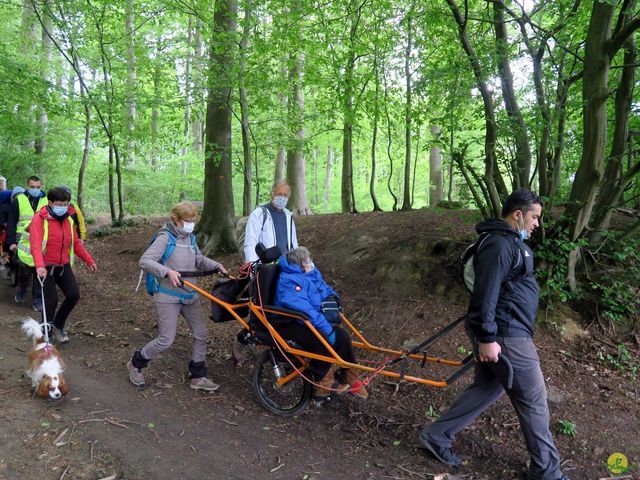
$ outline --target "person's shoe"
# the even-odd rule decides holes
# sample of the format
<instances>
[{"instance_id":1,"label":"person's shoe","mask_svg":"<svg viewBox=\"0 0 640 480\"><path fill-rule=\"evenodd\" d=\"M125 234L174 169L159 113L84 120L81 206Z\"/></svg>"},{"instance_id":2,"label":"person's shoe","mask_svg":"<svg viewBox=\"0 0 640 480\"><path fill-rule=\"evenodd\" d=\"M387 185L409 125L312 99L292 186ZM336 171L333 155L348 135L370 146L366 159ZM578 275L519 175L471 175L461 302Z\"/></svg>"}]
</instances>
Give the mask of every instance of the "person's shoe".
<instances>
[{"instance_id":1,"label":"person's shoe","mask_svg":"<svg viewBox=\"0 0 640 480\"><path fill-rule=\"evenodd\" d=\"M131 360L126 364L129 375L129 378L131 383L136 386L141 386L145 384L145 379L141 369L134 367Z\"/></svg>"},{"instance_id":2,"label":"person's shoe","mask_svg":"<svg viewBox=\"0 0 640 480\"><path fill-rule=\"evenodd\" d=\"M462 464L461 459L454 453L450 447L441 447L434 444L421 438L420 440L422 447L432 454L437 460L444 464L454 466L458 466Z\"/></svg>"},{"instance_id":3,"label":"person's shoe","mask_svg":"<svg viewBox=\"0 0 640 480\"><path fill-rule=\"evenodd\" d=\"M199 377L201 378L190 379L190 388L196 390L201 390L211 392L217 391L219 389L219 385L215 383L209 379L205 377Z\"/></svg>"},{"instance_id":4,"label":"person's shoe","mask_svg":"<svg viewBox=\"0 0 640 480\"><path fill-rule=\"evenodd\" d=\"M236 335L232 348L232 357L236 365L242 365L245 359L248 349L248 345L240 341Z\"/></svg>"},{"instance_id":5,"label":"person's shoe","mask_svg":"<svg viewBox=\"0 0 640 480\"><path fill-rule=\"evenodd\" d=\"M347 384L341 385L336 389L341 393L350 393L357 398L364 400L366 400L369 396L368 392L366 388L355 371L351 369L347 369L345 373Z\"/></svg>"},{"instance_id":6,"label":"person's shoe","mask_svg":"<svg viewBox=\"0 0 640 480\"><path fill-rule=\"evenodd\" d=\"M54 328L54 337L57 342L62 344L64 343L68 343L70 340L64 329L62 329Z\"/></svg>"},{"instance_id":7,"label":"person's shoe","mask_svg":"<svg viewBox=\"0 0 640 480\"><path fill-rule=\"evenodd\" d=\"M35 298L33 301L32 306L33 310L37 312L42 312L43 306L42 302L42 298Z\"/></svg>"},{"instance_id":8,"label":"person's shoe","mask_svg":"<svg viewBox=\"0 0 640 480\"><path fill-rule=\"evenodd\" d=\"M23 304L25 302L26 298L26 290L25 290L18 288L16 292L16 294L14 298L15 302L19 304Z\"/></svg>"},{"instance_id":9,"label":"person's shoe","mask_svg":"<svg viewBox=\"0 0 640 480\"><path fill-rule=\"evenodd\" d=\"M316 382L317 384L314 388L314 397L317 397L318 400L325 399L331 395L334 381L334 367L332 366L322 378Z\"/></svg>"}]
</instances>

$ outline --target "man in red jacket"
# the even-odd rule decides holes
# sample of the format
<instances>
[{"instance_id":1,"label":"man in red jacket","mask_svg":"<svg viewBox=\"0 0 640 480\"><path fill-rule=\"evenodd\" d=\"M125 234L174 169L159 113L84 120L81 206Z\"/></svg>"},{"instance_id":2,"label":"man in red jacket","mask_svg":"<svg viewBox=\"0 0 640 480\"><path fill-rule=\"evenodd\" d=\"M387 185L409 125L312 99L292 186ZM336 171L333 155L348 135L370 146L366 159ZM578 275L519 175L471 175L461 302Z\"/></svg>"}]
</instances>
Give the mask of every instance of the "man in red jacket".
<instances>
[{"instance_id":1,"label":"man in red jacket","mask_svg":"<svg viewBox=\"0 0 640 480\"><path fill-rule=\"evenodd\" d=\"M77 303L80 297L78 286L72 270L72 266L75 254L85 262L93 272L97 271L96 263L87 251L78 236L72 219L69 215L70 194L61 188L53 188L47 193L48 205L40 210L33 218L29 227L30 239L30 250L33 257L37 275L40 279L44 279L44 306L48 319L53 319L54 332L56 340L61 343L65 343L70 340L64 329L67 318ZM57 311L58 297L56 285L60 288L65 295L65 299Z\"/></svg>"}]
</instances>

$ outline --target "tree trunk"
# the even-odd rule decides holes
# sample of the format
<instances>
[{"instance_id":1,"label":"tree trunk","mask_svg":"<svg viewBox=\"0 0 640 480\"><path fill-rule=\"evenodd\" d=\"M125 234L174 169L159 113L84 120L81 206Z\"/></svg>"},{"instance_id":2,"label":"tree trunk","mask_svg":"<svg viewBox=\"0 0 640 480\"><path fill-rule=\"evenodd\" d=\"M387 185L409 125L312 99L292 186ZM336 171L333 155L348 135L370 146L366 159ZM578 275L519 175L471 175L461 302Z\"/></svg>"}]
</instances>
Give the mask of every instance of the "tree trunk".
<instances>
[{"instance_id":1,"label":"tree trunk","mask_svg":"<svg viewBox=\"0 0 640 480\"><path fill-rule=\"evenodd\" d=\"M203 66L203 59L201 35L202 24L200 18L196 22L194 35L193 74L194 91L193 96L196 107L196 113L193 120L193 148L194 152L201 152L203 139L203 117L202 113L203 93L205 89L204 83Z\"/></svg>"},{"instance_id":2,"label":"tree trunk","mask_svg":"<svg viewBox=\"0 0 640 480\"><path fill-rule=\"evenodd\" d=\"M405 17L407 24L407 40L405 48L405 63L404 67L405 71L406 92L405 115L405 161L404 172L403 201L401 210L411 210L411 197L410 193L411 179L411 153L412 133L411 129L412 117L411 111L412 105L411 64L410 66L412 43L412 10L411 8Z\"/></svg>"},{"instance_id":3,"label":"tree trunk","mask_svg":"<svg viewBox=\"0 0 640 480\"><path fill-rule=\"evenodd\" d=\"M241 113L241 129L243 149L243 216L248 216L251 212L253 208L252 189L252 184L253 180L251 150L249 128L249 105L246 92L245 79L247 67L247 53L252 17L252 0L245 0L245 6L242 36L239 46L240 48L240 56L238 77L239 83L239 98Z\"/></svg>"},{"instance_id":4,"label":"tree trunk","mask_svg":"<svg viewBox=\"0 0 640 480\"><path fill-rule=\"evenodd\" d=\"M52 42L47 32L52 32L52 18L45 12L42 17L44 23L41 34L41 49L39 62L40 64L40 77L47 86L50 82L50 74L49 70L51 59ZM38 115L37 128L34 147L36 155L41 155L45 153L47 144L48 118L48 114L44 105L40 104L37 109Z\"/></svg>"},{"instance_id":5,"label":"tree trunk","mask_svg":"<svg viewBox=\"0 0 640 480\"><path fill-rule=\"evenodd\" d=\"M151 118L151 165L154 172L159 159L158 146L158 135L159 107L161 102L160 89L160 85L162 72L161 53L161 29L158 24L156 35L155 55L153 75L152 79L153 83L153 98ZM188 59L185 77L185 85L187 101L187 106L185 110L185 128L188 132L189 102L189 71L190 67ZM186 146L181 154L186 155Z\"/></svg>"},{"instance_id":6,"label":"tree trunk","mask_svg":"<svg viewBox=\"0 0 640 480\"><path fill-rule=\"evenodd\" d=\"M415 187L417 176L417 169L419 157L420 148L421 132L421 128L419 124L418 126L416 137L415 154L414 153L413 166L412 180L411 193L411 201L410 205L412 209L414 204L415 198Z\"/></svg>"},{"instance_id":7,"label":"tree trunk","mask_svg":"<svg viewBox=\"0 0 640 480\"><path fill-rule=\"evenodd\" d=\"M430 149L430 171L429 208L435 208L443 200L443 184L442 161L442 155L440 147L436 144ZM440 127L433 125L430 130L433 137L437 139L440 135L441 131Z\"/></svg>"},{"instance_id":8,"label":"tree trunk","mask_svg":"<svg viewBox=\"0 0 640 480\"><path fill-rule=\"evenodd\" d=\"M300 52L291 53L290 60L289 80L291 87L291 99L289 103L293 125L293 146L287 150L287 181L291 190L288 207L294 214L308 215L312 213L308 205L306 189L306 171L304 150L305 142L304 117L304 93L303 89L304 67L304 54Z\"/></svg>"},{"instance_id":9,"label":"tree trunk","mask_svg":"<svg viewBox=\"0 0 640 480\"><path fill-rule=\"evenodd\" d=\"M501 209L501 204L496 185L496 178L503 178L497 168L497 160L495 148L497 135L495 115L492 96L487 86L486 77L481 67L479 59L466 34L466 18L463 18L457 5L455 0L447 0L457 24L459 36L464 50L468 58L475 76L477 85L483 100L485 119L485 171L484 176L489 195L489 202L491 212L494 216L499 217Z\"/></svg>"},{"instance_id":10,"label":"tree trunk","mask_svg":"<svg viewBox=\"0 0 640 480\"><path fill-rule=\"evenodd\" d=\"M373 205L373 211L380 211L382 210L378 203L375 192L376 174L376 155L377 139L379 116L379 91L380 83L378 71L378 51L376 46L374 53L374 64L373 68L374 72L375 89L374 104L374 111L373 126L371 150L371 173L369 189Z\"/></svg>"},{"instance_id":11,"label":"tree trunk","mask_svg":"<svg viewBox=\"0 0 640 480\"><path fill-rule=\"evenodd\" d=\"M285 180L286 156L286 151L285 147L279 147L276 158L275 166L274 179L274 183L280 182Z\"/></svg>"},{"instance_id":12,"label":"tree trunk","mask_svg":"<svg viewBox=\"0 0 640 480\"><path fill-rule=\"evenodd\" d=\"M117 218L116 214L115 205L114 182L114 170L115 172L114 163L113 146L112 142L109 142L108 153L109 164L108 173L108 179L109 201L110 212L111 222L115 223Z\"/></svg>"},{"instance_id":13,"label":"tree trunk","mask_svg":"<svg viewBox=\"0 0 640 480\"><path fill-rule=\"evenodd\" d=\"M135 0L128 0L125 24L125 28L128 41L127 46L127 88L125 96L126 111L125 118L126 139L127 139L124 155L124 161L125 165L135 163L135 152L136 144L135 139L136 107L136 95L137 79L136 64L135 39Z\"/></svg>"},{"instance_id":14,"label":"tree trunk","mask_svg":"<svg viewBox=\"0 0 640 480\"><path fill-rule=\"evenodd\" d=\"M394 162L391 154L392 138L392 127L391 120L388 108L388 88L386 78L386 74L383 70L384 86L384 100L387 128L387 153L390 167L387 182L388 190L393 199L392 212L397 210L398 199L394 193L392 188L393 170Z\"/></svg>"},{"instance_id":15,"label":"tree trunk","mask_svg":"<svg viewBox=\"0 0 640 480\"><path fill-rule=\"evenodd\" d=\"M233 36L236 30L237 5L235 0L227 0L223 2L217 2L214 17L214 22L209 59L209 95L207 101L206 124L204 207L197 231L203 253L210 256L218 252L232 252L237 250L234 216L234 203L232 187L232 113L228 100L231 94L231 75L234 65L234 52L235 46Z\"/></svg>"},{"instance_id":16,"label":"tree trunk","mask_svg":"<svg viewBox=\"0 0 640 480\"><path fill-rule=\"evenodd\" d=\"M330 191L331 179L333 163L334 159L333 158L334 155L332 146L329 144L327 152L327 166L324 187L324 192L323 209L325 212L328 207Z\"/></svg>"},{"instance_id":17,"label":"tree trunk","mask_svg":"<svg viewBox=\"0 0 640 480\"><path fill-rule=\"evenodd\" d=\"M193 101L192 82L192 66L193 62L192 33L192 18L189 16L187 31L187 42L186 40L187 52L185 62L184 84L185 96L184 122L183 129L185 141L181 151L182 156L186 156L188 152L188 146L191 141L192 135L191 129L192 125L191 112L191 106ZM159 74L160 68L160 41L162 40L158 31L156 55L156 68L155 72ZM156 113L158 98L155 94L156 90L156 78L159 82L159 76L154 75L154 108Z\"/></svg>"},{"instance_id":18,"label":"tree trunk","mask_svg":"<svg viewBox=\"0 0 640 480\"><path fill-rule=\"evenodd\" d=\"M314 145L312 152L313 173L314 197L314 205L317 206L318 204L318 151L318 147Z\"/></svg>"},{"instance_id":19,"label":"tree trunk","mask_svg":"<svg viewBox=\"0 0 640 480\"><path fill-rule=\"evenodd\" d=\"M510 67L508 37L504 14L504 5L499 2L493 2L496 40L496 45L499 59L498 63L505 109L510 120L516 147L516 163L517 171L512 172L517 188L527 188L529 184L529 178L531 166L531 153L527 131L527 127L522 116L515 94L513 83L513 75Z\"/></svg>"},{"instance_id":20,"label":"tree trunk","mask_svg":"<svg viewBox=\"0 0 640 480\"><path fill-rule=\"evenodd\" d=\"M83 102L85 122L84 131L84 145L82 158L78 176L77 194L76 195L78 206L82 212L86 214L84 202L84 179L90 151L91 115L88 101L85 97L86 92L81 84L81 97Z\"/></svg>"},{"instance_id":21,"label":"tree trunk","mask_svg":"<svg viewBox=\"0 0 640 480\"><path fill-rule=\"evenodd\" d=\"M590 241L591 245L598 245L602 240L602 232L608 229L610 224L612 211L618 204L628 184L629 178L623 176L625 151L627 151L629 132L629 120L633 99L633 93L635 82L635 73L637 57L636 50L636 41L634 36L630 36L625 43L625 50L623 62L623 70L615 99L615 129L613 135L611 150L604 174L604 180L603 185L598 195L594 211ZM630 11L634 9L636 1L631 1L629 7Z\"/></svg>"}]
</instances>

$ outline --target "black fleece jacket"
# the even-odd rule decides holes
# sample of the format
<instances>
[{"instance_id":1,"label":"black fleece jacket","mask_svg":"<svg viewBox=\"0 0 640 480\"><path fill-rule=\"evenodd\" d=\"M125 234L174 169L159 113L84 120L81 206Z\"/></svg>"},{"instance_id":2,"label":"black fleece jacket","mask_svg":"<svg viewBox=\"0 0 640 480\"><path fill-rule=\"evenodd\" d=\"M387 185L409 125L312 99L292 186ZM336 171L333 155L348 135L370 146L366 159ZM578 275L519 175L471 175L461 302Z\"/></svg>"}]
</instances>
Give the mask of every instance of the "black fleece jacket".
<instances>
[{"instance_id":1,"label":"black fleece jacket","mask_svg":"<svg viewBox=\"0 0 640 480\"><path fill-rule=\"evenodd\" d=\"M519 237L518 233L508 224L502 220L489 219L478 224L475 229L479 234L490 233L474 256L475 280L466 320L467 330L474 340L480 343L492 343L498 336L507 337L532 337L539 299L539 292L534 273L533 252Z\"/></svg>"}]
</instances>

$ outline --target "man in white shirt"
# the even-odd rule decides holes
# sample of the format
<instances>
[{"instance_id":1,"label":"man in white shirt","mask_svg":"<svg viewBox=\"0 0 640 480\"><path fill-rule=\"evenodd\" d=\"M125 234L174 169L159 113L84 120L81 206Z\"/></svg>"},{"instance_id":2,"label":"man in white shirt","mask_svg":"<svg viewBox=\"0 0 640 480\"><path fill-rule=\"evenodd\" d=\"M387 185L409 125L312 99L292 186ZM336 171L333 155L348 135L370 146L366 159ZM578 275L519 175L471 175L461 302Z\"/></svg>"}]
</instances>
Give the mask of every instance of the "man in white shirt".
<instances>
[{"instance_id":1,"label":"man in white shirt","mask_svg":"<svg viewBox=\"0 0 640 480\"><path fill-rule=\"evenodd\" d=\"M262 243L267 249L277 245L283 254L298 247L296 231L291 211L286 208L290 192L290 186L285 182L278 182L271 188L271 202L258 206L250 215L247 221L245 232L244 249L245 261L250 262L258 260L255 248L258 243Z\"/></svg>"}]
</instances>

